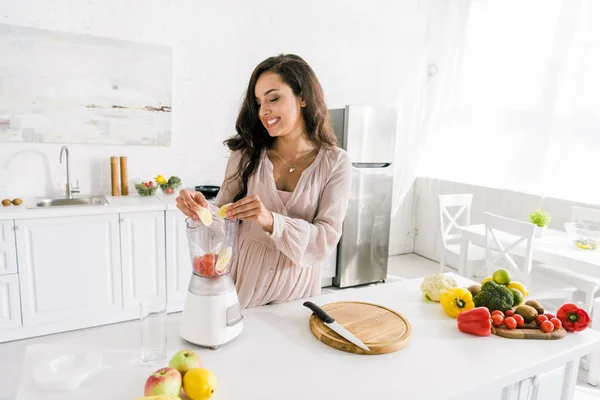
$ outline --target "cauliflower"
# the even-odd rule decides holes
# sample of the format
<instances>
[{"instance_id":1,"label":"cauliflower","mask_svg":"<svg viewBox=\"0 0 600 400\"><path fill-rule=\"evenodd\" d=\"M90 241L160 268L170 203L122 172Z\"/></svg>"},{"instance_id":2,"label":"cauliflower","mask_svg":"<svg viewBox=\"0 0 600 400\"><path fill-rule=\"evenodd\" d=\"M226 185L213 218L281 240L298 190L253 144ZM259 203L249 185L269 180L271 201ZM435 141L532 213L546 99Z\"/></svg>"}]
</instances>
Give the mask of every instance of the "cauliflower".
<instances>
[{"instance_id":1,"label":"cauliflower","mask_svg":"<svg viewBox=\"0 0 600 400\"><path fill-rule=\"evenodd\" d=\"M458 286L456 280L441 273L436 273L436 274L425 277L422 282L420 286L420 291L424 294L426 299L437 302L439 302L441 294L447 290Z\"/></svg>"}]
</instances>

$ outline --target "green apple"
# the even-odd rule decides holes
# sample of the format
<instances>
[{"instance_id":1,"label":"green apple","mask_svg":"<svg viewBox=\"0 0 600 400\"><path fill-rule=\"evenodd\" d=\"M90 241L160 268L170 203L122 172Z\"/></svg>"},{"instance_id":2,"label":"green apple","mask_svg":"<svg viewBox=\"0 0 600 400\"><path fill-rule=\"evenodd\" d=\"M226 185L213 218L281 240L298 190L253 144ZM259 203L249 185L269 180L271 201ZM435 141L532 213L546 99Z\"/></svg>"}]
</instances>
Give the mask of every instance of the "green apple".
<instances>
[{"instance_id":1,"label":"green apple","mask_svg":"<svg viewBox=\"0 0 600 400\"><path fill-rule=\"evenodd\" d=\"M169 365L171 368L175 368L182 376L189 370L193 368L202 368L202 362L200 356L195 352L191 350L181 350L174 355L171 359Z\"/></svg>"},{"instance_id":2,"label":"green apple","mask_svg":"<svg viewBox=\"0 0 600 400\"><path fill-rule=\"evenodd\" d=\"M179 371L174 368L167 367L158 370L148 377L144 389L144 396L163 395L179 396L182 384L182 377Z\"/></svg>"}]
</instances>

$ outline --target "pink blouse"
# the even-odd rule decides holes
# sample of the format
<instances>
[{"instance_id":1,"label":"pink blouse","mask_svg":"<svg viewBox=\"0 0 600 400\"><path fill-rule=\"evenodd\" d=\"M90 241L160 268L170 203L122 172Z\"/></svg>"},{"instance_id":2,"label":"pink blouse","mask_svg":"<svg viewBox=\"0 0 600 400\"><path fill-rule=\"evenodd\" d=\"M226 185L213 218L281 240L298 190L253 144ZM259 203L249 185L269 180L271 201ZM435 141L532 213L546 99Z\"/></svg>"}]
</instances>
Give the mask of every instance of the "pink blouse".
<instances>
[{"instance_id":1,"label":"pink blouse","mask_svg":"<svg viewBox=\"0 0 600 400\"><path fill-rule=\"evenodd\" d=\"M237 248L233 257L231 271L237 289L240 305L244 308L288 301L320 294L322 262L335 250L340 238L351 190L351 163L344 149L336 148L320 149L313 163L303 171L295 189L285 201L276 187L273 175L273 167L265 149L261 155L257 170L248 183L248 195L257 194L265 206L274 214L274 230L272 234L267 233L258 224L251 222L241 222L239 230ZM241 182L224 182L215 201L216 208L232 202ZM228 161L225 180L235 174L240 158L239 152L233 152Z\"/></svg>"}]
</instances>

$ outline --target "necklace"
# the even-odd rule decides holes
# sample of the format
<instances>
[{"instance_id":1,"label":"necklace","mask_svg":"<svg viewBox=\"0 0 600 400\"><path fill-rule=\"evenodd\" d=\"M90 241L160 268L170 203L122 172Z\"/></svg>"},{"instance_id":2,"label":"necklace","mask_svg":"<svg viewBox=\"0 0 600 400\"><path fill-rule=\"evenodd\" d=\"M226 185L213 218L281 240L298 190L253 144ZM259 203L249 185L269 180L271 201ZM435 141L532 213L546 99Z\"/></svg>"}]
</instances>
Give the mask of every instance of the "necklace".
<instances>
[{"instance_id":1,"label":"necklace","mask_svg":"<svg viewBox=\"0 0 600 400\"><path fill-rule=\"evenodd\" d=\"M273 148L274 151L280 160L290 169L287 170L291 173L292 173L296 170L296 166L310 154L314 151L314 148L311 150L304 156L299 160L293 166L288 164L279 154L275 148Z\"/></svg>"}]
</instances>

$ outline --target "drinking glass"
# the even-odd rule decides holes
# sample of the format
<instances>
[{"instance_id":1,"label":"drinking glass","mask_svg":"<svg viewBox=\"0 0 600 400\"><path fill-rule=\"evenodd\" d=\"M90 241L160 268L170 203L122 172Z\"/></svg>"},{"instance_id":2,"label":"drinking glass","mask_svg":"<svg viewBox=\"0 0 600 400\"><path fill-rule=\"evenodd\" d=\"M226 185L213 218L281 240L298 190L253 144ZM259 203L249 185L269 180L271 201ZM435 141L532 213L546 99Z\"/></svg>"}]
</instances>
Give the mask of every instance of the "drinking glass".
<instances>
[{"instance_id":1,"label":"drinking glass","mask_svg":"<svg viewBox=\"0 0 600 400\"><path fill-rule=\"evenodd\" d=\"M141 359L142 363L150 365L153 364L163 363L166 359L167 352L166 321L166 302L159 298L150 298L140 301L140 315Z\"/></svg>"}]
</instances>

